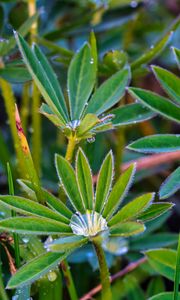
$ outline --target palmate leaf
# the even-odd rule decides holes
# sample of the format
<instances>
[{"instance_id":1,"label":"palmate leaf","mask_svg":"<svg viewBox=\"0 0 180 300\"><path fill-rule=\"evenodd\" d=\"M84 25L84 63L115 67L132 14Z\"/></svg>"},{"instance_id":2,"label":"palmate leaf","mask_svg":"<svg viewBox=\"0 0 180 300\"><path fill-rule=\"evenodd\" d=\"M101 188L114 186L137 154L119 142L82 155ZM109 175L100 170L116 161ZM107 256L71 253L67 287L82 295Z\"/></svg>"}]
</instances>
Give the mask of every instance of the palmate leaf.
<instances>
[{"instance_id":1,"label":"palmate leaf","mask_svg":"<svg viewBox=\"0 0 180 300\"><path fill-rule=\"evenodd\" d=\"M13 218L8 218L4 220L0 221L0 230L20 233L23 234L31 234L40 235L57 234L62 236L65 235L71 235L72 233L70 226L67 225L57 221L45 218L39 217L15 217Z\"/></svg>"},{"instance_id":2,"label":"palmate leaf","mask_svg":"<svg viewBox=\"0 0 180 300\"><path fill-rule=\"evenodd\" d=\"M8 283L7 288L9 289L13 289L20 286L20 287L31 283L47 273L54 268L63 260L64 260L69 253L61 253L47 252L40 255L27 263L23 266L16 272L14 276L12 276Z\"/></svg>"},{"instance_id":3,"label":"palmate leaf","mask_svg":"<svg viewBox=\"0 0 180 300\"><path fill-rule=\"evenodd\" d=\"M114 127L117 127L127 125L135 124L140 122L145 121L154 117L155 115L156 114L141 105L142 104L137 103L133 103L135 104L130 104L120 107L117 108L111 111L111 115L112 113L114 116L112 120L112 123Z\"/></svg>"},{"instance_id":4,"label":"palmate leaf","mask_svg":"<svg viewBox=\"0 0 180 300\"><path fill-rule=\"evenodd\" d=\"M176 261L177 252L175 250L167 249L155 249L153 250L149 250L145 252L146 255L151 266L159 273L169 279L173 281L175 277Z\"/></svg>"},{"instance_id":5,"label":"palmate leaf","mask_svg":"<svg viewBox=\"0 0 180 300\"><path fill-rule=\"evenodd\" d=\"M124 172L123 173L115 184L107 200L103 213L103 218L104 216L107 220L113 215L128 192L131 186L135 172L136 165L134 164L133 164Z\"/></svg>"},{"instance_id":6,"label":"palmate leaf","mask_svg":"<svg viewBox=\"0 0 180 300\"><path fill-rule=\"evenodd\" d=\"M66 111L64 111L64 103L63 98L58 98L59 95L61 95L60 88L57 91L57 84L56 79L54 82L54 77L53 72L46 59L44 55L38 50L37 51L37 47L32 50L26 42L22 37L22 36L15 32L15 36L24 61L31 75L39 89L42 95L54 113L58 115L58 116L64 124L68 121L66 114ZM36 53L38 52L38 58L36 54ZM54 85L54 83L56 88L55 90ZM45 61L45 65L44 67L44 63Z\"/></svg>"},{"instance_id":7,"label":"palmate leaf","mask_svg":"<svg viewBox=\"0 0 180 300\"><path fill-rule=\"evenodd\" d=\"M143 153L155 153L172 152L180 150L180 135L166 134L156 134L158 135L154 135L141 138L130 144L126 147L130 150L132 150Z\"/></svg>"},{"instance_id":8,"label":"palmate leaf","mask_svg":"<svg viewBox=\"0 0 180 300\"><path fill-rule=\"evenodd\" d=\"M60 155L56 154L55 157L55 162L57 173L65 191L69 198L69 201L70 199L72 205L76 211L85 212L85 207L80 193L78 187L76 176L74 170L68 161Z\"/></svg>"},{"instance_id":9,"label":"palmate leaf","mask_svg":"<svg viewBox=\"0 0 180 300\"><path fill-rule=\"evenodd\" d=\"M168 176L161 186L159 192L160 199L165 199L172 195L177 191L180 189L180 167L177 168L177 169Z\"/></svg>"},{"instance_id":10,"label":"palmate leaf","mask_svg":"<svg viewBox=\"0 0 180 300\"><path fill-rule=\"evenodd\" d=\"M138 216L138 219L144 222L154 219L158 217L166 212L171 209L174 205L173 203L161 202L159 202L154 203Z\"/></svg>"},{"instance_id":11,"label":"palmate leaf","mask_svg":"<svg viewBox=\"0 0 180 300\"><path fill-rule=\"evenodd\" d=\"M11 209L23 214L38 216L43 217L54 220L59 221L65 223L70 223L68 222L70 221L61 215L38 203L33 201L26 198L15 196L7 195L4 196L0 195L0 202Z\"/></svg>"},{"instance_id":12,"label":"palmate leaf","mask_svg":"<svg viewBox=\"0 0 180 300\"><path fill-rule=\"evenodd\" d=\"M130 70L127 68L116 73L103 83L96 91L91 98L88 104L86 111L86 113L92 113L97 115L98 116L100 115L107 110L117 103L123 96L125 92L125 89L128 84L130 80Z\"/></svg>"},{"instance_id":13,"label":"palmate leaf","mask_svg":"<svg viewBox=\"0 0 180 300\"><path fill-rule=\"evenodd\" d=\"M152 66L153 71L157 79L160 83L163 88L172 99L176 101L180 104L180 80L177 76L170 72L162 68L156 66Z\"/></svg>"},{"instance_id":14,"label":"palmate leaf","mask_svg":"<svg viewBox=\"0 0 180 300\"><path fill-rule=\"evenodd\" d=\"M95 203L95 204L94 208L96 212L101 212L107 200L108 195L111 187L113 176L114 162L113 158L112 151L110 151L105 158L101 166L101 168L99 172L96 188Z\"/></svg>"},{"instance_id":15,"label":"palmate leaf","mask_svg":"<svg viewBox=\"0 0 180 300\"><path fill-rule=\"evenodd\" d=\"M94 63L90 48L88 44L85 44L80 50L80 51L76 53L71 62L68 71L68 82L67 80L69 98L70 110L71 120L78 120L80 119L87 102L89 98L95 83L96 71L94 67Z\"/></svg>"},{"instance_id":16,"label":"palmate leaf","mask_svg":"<svg viewBox=\"0 0 180 300\"><path fill-rule=\"evenodd\" d=\"M79 189L80 193L81 193L85 208L91 210L93 209L94 196L93 185L92 176L90 167L86 157L81 149L79 149L76 160L76 175Z\"/></svg>"},{"instance_id":17,"label":"palmate leaf","mask_svg":"<svg viewBox=\"0 0 180 300\"><path fill-rule=\"evenodd\" d=\"M148 193L146 194L145 194L136 198L123 207L119 212L112 217L108 223L109 226L113 226L117 224L117 223L124 222L128 221L133 220L142 212L146 210L153 200L155 194L153 193Z\"/></svg>"},{"instance_id":18,"label":"palmate leaf","mask_svg":"<svg viewBox=\"0 0 180 300\"><path fill-rule=\"evenodd\" d=\"M73 213L72 213L62 201L57 198L52 194L46 190L47 189L42 188L42 193L47 204L50 208L62 215L68 220L70 219ZM34 197L33 191L34 193L34 186L30 181L22 179L17 179L18 182L26 193L29 195L31 193Z\"/></svg>"},{"instance_id":19,"label":"palmate leaf","mask_svg":"<svg viewBox=\"0 0 180 300\"><path fill-rule=\"evenodd\" d=\"M62 238L56 240L51 243L50 242L47 246L48 251L58 252L60 253L69 251L73 248L78 248L84 245L88 242L88 238L87 238L80 236L73 235L73 236Z\"/></svg>"},{"instance_id":20,"label":"palmate leaf","mask_svg":"<svg viewBox=\"0 0 180 300\"><path fill-rule=\"evenodd\" d=\"M133 235L135 235L141 233L145 230L145 227L143 223L130 221L128 222L127 222L119 224L118 225L111 228L110 227L110 232L111 236L122 236L127 237Z\"/></svg>"},{"instance_id":21,"label":"palmate leaf","mask_svg":"<svg viewBox=\"0 0 180 300\"><path fill-rule=\"evenodd\" d=\"M150 91L145 90L138 88L128 88L129 92L132 96L132 97L141 102L150 109L151 109L155 112L169 119L178 123L180 123L180 108L172 102L168 100L168 99Z\"/></svg>"}]
</instances>

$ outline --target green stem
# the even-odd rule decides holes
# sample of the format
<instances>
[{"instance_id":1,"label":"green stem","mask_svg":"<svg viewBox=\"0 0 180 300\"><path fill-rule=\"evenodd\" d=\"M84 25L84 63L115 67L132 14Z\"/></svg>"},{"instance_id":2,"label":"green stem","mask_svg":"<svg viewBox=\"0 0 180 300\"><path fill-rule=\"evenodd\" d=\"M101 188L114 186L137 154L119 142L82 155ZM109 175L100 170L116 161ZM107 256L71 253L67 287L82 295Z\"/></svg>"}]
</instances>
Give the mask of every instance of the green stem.
<instances>
[{"instance_id":1,"label":"green stem","mask_svg":"<svg viewBox=\"0 0 180 300\"><path fill-rule=\"evenodd\" d=\"M8 300L8 297L4 288L3 280L2 275L1 260L0 263L0 299L3 300Z\"/></svg>"},{"instance_id":2,"label":"green stem","mask_svg":"<svg viewBox=\"0 0 180 300\"><path fill-rule=\"evenodd\" d=\"M173 300L177 300L179 299L178 294L179 289L180 273L180 233L179 235L178 247L177 252L176 267L175 276L174 289L174 293Z\"/></svg>"},{"instance_id":3,"label":"green stem","mask_svg":"<svg viewBox=\"0 0 180 300\"><path fill-rule=\"evenodd\" d=\"M68 141L67 151L66 152L65 159L70 162L72 161L75 148L76 144L76 138L74 137L70 137Z\"/></svg>"},{"instance_id":4,"label":"green stem","mask_svg":"<svg viewBox=\"0 0 180 300\"><path fill-rule=\"evenodd\" d=\"M15 258L16 267L19 268L20 266L20 256L19 241L19 237L17 233L14 233L13 236L14 242ZM14 195L14 187L12 175L11 170L9 163L7 165L8 178L9 192L10 195ZM12 217L15 217L16 216L16 212L12 210L11 215L12 213Z\"/></svg>"},{"instance_id":5,"label":"green stem","mask_svg":"<svg viewBox=\"0 0 180 300\"><path fill-rule=\"evenodd\" d=\"M70 296L71 300L78 300L78 298L75 287L73 279L71 273L70 268L68 264L67 260L64 260L61 264L63 275L65 279L67 288ZM76 141L74 137L71 137L68 142L67 150L66 152L65 159L70 162L72 161L75 148L76 145Z\"/></svg>"},{"instance_id":6,"label":"green stem","mask_svg":"<svg viewBox=\"0 0 180 300\"><path fill-rule=\"evenodd\" d=\"M94 247L96 251L97 256L99 264L100 273L102 288L102 300L111 300L112 298L110 282L110 278L109 271L106 261L105 255L100 243L98 242L94 242Z\"/></svg>"}]
</instances>

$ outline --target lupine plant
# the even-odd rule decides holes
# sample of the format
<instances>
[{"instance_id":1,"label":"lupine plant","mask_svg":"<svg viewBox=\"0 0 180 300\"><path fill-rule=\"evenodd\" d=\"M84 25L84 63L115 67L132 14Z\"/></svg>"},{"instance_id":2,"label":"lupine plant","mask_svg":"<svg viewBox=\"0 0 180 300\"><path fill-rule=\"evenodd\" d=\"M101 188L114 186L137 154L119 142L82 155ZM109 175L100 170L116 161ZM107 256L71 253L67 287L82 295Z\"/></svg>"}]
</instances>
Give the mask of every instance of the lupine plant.
<instances>
[{"instance_id":1,"label":"lupine plant","mask_svg":"<svg viewBox=\"0 0 180 300\"><path fill-rule=\"evenodd\" d=\"M0 174L2 178L0 200L0 300L33 300L94 299L100 291L102 300L179 300L180 264L180 239L178 235L178 216L179 206L176 194L180 187L180 167L176 164L180 157L180 136L177 131L180 120L180 81L178 74L180 63L180 53L178 41L180 18L172 16L172 11L177 9L173 0L164 4L138 0L80 1L43 1L27 0L0 4L0 89L8 120L0 135ZM16 156L12 152L8 126L11 132Z\"/></svg>"},{"instance_id":2,"label":"lupine plant","mask_svg":"<svg viewBox=\"0 0 180 300\"><path fill-rule=\"evenodd\" d=\"M89 163L83 151L80 148L77 153L75 171L72 167L69 162L60 155L56 155L55 162L58 175L64 190L70 202L70 209L52 195L44 193L44 199L49 208L25 198L16 196L0 196L0 201L9 208L14 210L19 213L29 215L26 217L15 217L0 221L0 226L1 230L13 232L40 235L51 235L51 241L45 243L45 252L31 261L20 269L10 280L8 284L8 288L15 288L32 282L52 269L75 250L89 242L93 243L98 257L102 286L102 299L111 299L111 294L108 268L103 250L103 244L109 239L113 237L126 237L135 235L141 233L145 230L145 222L157 217L172 207L172 203L158 203L152 204L154 193L148 193L140 196L118 209L130 189L133 179L135 171L135 165L132 164L120 177L112 188L114 160L112 152L109 152L102 164L99 174L96 187L96 192L94 192L92 175Z\"/></svg>"}]
</instances>

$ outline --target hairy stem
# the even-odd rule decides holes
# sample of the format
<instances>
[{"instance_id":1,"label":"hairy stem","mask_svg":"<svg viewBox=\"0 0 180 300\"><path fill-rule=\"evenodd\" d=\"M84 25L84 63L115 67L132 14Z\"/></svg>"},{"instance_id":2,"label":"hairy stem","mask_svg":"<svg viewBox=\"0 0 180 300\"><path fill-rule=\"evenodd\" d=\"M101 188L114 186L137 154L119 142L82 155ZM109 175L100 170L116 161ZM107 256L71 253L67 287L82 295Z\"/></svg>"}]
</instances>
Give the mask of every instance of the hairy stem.
<instances>
[{"instance_id":1,"label":"hairy stem","mask_svg":"<svg viewBox=\"0 0 180 300\"><path fill-rule=\"evenodd\" d=\"M72 161L75 148L76 144L76 140L75 137L70 137L68 141L68 144L66 153L65 157L67 161L71 162Z\"/></svg>"},{"instance_id":2,"label":"hairy stem","mask_svg":"<svg viewBox=\"0 0 180 300\"><path fill-rule=\"evenodd\" d=\"M106 261L105 255L100 243L96 242L94 242L94 247L96 251L97 256L99 264L100 273L102 288L102 300L111 300L112 298L111 289L110 280L110 276L108 267Z\"/></svg>"}]
</instances>

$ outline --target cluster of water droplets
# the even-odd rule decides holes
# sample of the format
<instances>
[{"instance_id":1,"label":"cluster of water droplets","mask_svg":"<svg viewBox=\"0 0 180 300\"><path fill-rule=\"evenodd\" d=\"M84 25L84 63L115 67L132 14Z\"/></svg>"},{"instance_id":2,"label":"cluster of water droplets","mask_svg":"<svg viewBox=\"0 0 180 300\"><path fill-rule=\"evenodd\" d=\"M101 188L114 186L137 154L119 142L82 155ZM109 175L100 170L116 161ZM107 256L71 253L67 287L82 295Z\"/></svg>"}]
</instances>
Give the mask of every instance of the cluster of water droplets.
<instances>
[{"instance_id":1,"label":"cluster of water droplets","mask_svg":"<svg viewBox=\"0 0 180 300\"><path fill-rule=\"evenodd\" d=\"M77 212L73 215L70 222L70 226L72 230L75 235L81 235L86 237L90 237L95 236L99 233L108 230L108 227L106 219L103 218L102 215L94 211L87 210L85 214L80 214L82 213Z\"/></svg>"}]
</instances>

